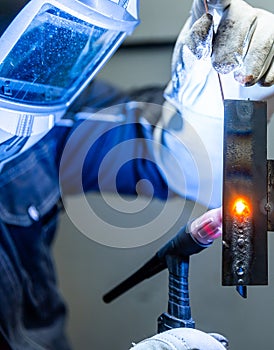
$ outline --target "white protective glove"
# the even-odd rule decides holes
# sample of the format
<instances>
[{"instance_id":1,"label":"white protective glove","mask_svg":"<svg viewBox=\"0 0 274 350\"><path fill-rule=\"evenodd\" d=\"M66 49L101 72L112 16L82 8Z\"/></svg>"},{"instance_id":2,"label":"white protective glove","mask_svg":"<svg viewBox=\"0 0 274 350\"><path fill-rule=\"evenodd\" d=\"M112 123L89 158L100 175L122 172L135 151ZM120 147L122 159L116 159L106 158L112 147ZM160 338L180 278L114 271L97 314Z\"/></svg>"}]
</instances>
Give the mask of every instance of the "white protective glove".
<instances>
[{"instance_id":1,"label":"white protective glove","mask_svg":"<svg viewBox=\"0 0 274 350\"><path fill-rule=\"evenodd\" d=\"M208 0L208 9L211 14L215 13L214 20L209 16L205 16L205 6L203 0L194 0L193 8L192 21L198 20L195 25L199 31L206 28L204 16L207 18L207 31L212 27L213 21L218 23L216 12L222 16L215 36L212 45L212 54L211 59L213 67L220 73L228 73L233 71L235 79L241 84L247 86L251 86L258 82L263 85L270 86L274 84L274 63L273 59L274 51L274 15L267 11L253 7L241 0ZM192 40L197 42L195 46L199 45L201 33L195 32L196 36L193 40L193 28L192 33L188 33L192 36Z\"/></svg>"},{"instance_id":2,"label":"white protective glove","mask_svg":"<svg viewBox=\"0 0 274 350\"><path fill-rule=\"evenodd\" d=\"M216 72L220 73L224 91L224 98L248 98L256 100L264 100L274 95L274 88L263 88L258 85L270 86L274 85L274 15L266 10L254 8L242 0L207 0L209 13L207 14L203 0L194 0L190 16L177 39L172 61L172 83L167 90L167 97L179 111L186 106L198 105L201 98L200 106L194 109L200 112L205 111L213 116L219 116L222 104L219 84ZM269 115L274 112L274 101L269 108ZM195 89L195 95L188 101L192 91L185 91ZM251 86L258 82L254 88L247 89L242 86ZM207 106L210 102L211 107Z\"/></svg>"},{"instance_id":3,"label":"white protective glove","mask_svg":"<svg viewBox=\"0 0 274 350\"><path fill-rule=\"evenodd\" d=\"M198 330L189 328L177 328L156 335L137 344L130 350L188 350L192 349L207 350L224 350L228 349L228 342L226 338L221 335L214 333L208 334Z\"/></svg>"},{"instance_id":4,"label":"white protective glove","mask_svg":"<svg viewBox=\"0 0 274 350\"><path fill-rule=\"evenodd\" d=\"M208 0L209 12L214 15L205 14L204 0L194 0L191 13L177 40L174 50L172 61L172 78L165 91L166 103L163 108L163 113L160 121L155 129L155 140L164 147L155 147L155 157L160 169L165 177L170 188L179 195L200 203L210 208L219 207L222 202L223 140L223 101L219 81L219 77L222 83L223 94L225 99L238 99L267 100L268 114L269 119L274 111L274 85L270 87L264 87L254 84L257 80L262 84L269 85L274 84L273 78L273 55L274 15L266 11L256 9L241 0ZM247 87L241 85L237 80L246 85L254 85ZM216 68L220 73L218 77Z\"/></svg>"},{"instance_id":5,"label":"white protective glove","mask_svg":"<svg viewBox=\"0 0 274 350\"><path fill-rule=\"evenodd\" d=\"M216 239L220 237L222 233L222 208L220 208L209 210L189 224L189 229L192 236L197 242L203 245L207 245L211 243Z\"/></svg>"}]
</instances>

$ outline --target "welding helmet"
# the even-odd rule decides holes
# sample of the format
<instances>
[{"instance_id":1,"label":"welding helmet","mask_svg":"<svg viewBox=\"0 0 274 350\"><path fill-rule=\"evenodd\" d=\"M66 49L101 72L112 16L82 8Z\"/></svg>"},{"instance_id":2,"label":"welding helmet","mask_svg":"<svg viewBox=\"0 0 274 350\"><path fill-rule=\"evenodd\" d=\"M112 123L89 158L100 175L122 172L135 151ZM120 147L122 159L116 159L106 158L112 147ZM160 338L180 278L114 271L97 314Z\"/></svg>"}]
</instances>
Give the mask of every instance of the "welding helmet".
<instances>
[{"instance_id":1,"label":"welding helmet","mask_svg":"<svg viewBox=\"0 0 274 350\"><path fill-rule=\"evenodd\" d=\"M39 133L46 129L50 129L64 114L70 104L82 91L117 49L127 35L131 34L138 23L138 0L32 0L21 11L3 34L0 41L0 129L5 122L10 126L8 132L14 134L25 133Z\"/></svg>"}]
</instances>

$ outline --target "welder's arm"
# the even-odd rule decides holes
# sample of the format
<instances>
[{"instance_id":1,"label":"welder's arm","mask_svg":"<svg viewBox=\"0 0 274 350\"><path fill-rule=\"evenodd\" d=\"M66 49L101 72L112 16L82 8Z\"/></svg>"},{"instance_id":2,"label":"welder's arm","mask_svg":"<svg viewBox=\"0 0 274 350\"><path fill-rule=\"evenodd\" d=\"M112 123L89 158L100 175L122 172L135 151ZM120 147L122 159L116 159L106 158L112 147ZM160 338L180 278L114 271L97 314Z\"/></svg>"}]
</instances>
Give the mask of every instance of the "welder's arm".
<instances>
[{"instance_id":1,"label":"welder's arm","mask_svg":"<svg viewBox=\"0 0 274 350\"><path fill-rule=\"evenodd\" d=\"M205 15L205 8L203 0L194 0L191 15L180 33L173 53L171 79L165 91L166 104L164 106L161 119L154 133L156 141L161 142L169 151L165 152L163 147L159 148L155 147L155 155L160 168L164 169L170 188L179 195L194 199L209 207L215 207L221 205L222 182L223 134L223 102L217 69L222 83L223 94L225 99L236 99L267 100L269 118L274 111L274 84L270 87L263 87L258 84L248 87L241 85L237 80L250 85L258 81L262 84L269 85L273 84L273 53L274 17L271 13L253 8L241 0L208 0L209 11L215 16ZM219 20L220 22L216 35L212 32L216 30ZM256 53L259 58L252 59ZM267 31L264 26L268 27Z\"/></svg>"},{"instance_id":2,"label":"welder's arm","mask_svg":"<svg viewBox=\"0 0 274 350\"><path fill-rule=\"evenodd\" d=\"M131 350L185 350L190 349L213 350L224 350L228 348L228 342L226 338L221 335L217 334L208 334L203 332L196 329L186 328L177 328L156 335L150 338L144 340L131 348Z\"/></svg>"},{"instance_id":3,"label":"welder's arm","mask_svg":"<svg viewBox=\"0 0 274 350\"><path fill-rule=\"evenodd\" d=\"M60 168L60 181L63 195L69 195L92 191L98 191L125 194L142 195L160 198L165 200L174 194L168 187L164 177L155 159L153 149L153 129L156 122L160 117L162 112L163 94L164 87L136 90L126 93L102 81L94 81L85 91L68 112L68 118L75 121L66 140L66 145L62 153Z\"/></svg>"}]
</instances>

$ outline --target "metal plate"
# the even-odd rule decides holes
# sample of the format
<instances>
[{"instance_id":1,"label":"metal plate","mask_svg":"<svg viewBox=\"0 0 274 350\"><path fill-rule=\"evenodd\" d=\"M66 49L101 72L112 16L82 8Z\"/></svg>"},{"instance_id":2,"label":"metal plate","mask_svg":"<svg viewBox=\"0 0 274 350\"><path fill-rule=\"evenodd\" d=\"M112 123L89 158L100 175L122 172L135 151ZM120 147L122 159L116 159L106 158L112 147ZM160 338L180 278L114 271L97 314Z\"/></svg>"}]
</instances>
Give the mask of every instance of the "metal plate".
<instances>
[{"instance_id":1,"label":"metal plate","mask_svg":"<svg viewBox=\"0 0 274 350\"><path fill-rule=\"evenodd\" d=\"M225 109L224 146L224 167L223 190L223 262L222 281L223 285L264 285L268 283L267 232L267 213L266 209L267 197L267 180L266 115L266 103L261 101L239 100L224 100Z\"/></svg>"}]
</instances>

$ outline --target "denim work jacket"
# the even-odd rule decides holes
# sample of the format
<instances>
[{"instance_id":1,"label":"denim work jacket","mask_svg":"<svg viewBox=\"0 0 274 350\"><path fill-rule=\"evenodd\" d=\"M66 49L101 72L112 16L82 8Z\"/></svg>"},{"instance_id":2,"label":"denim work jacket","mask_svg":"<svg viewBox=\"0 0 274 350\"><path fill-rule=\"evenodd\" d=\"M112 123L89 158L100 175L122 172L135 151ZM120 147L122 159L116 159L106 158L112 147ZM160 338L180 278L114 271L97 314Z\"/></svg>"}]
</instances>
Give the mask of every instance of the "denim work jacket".
<instances>
[{"instance_id":1,"label":"denim work jacket","mask_svg":"<svg viewBox=\"0 0 274 350\"><path fill-rule=\"evenodd\" d=\"M98 88L89 92L84 102L80 99L68 113L69 123L53 127L42 139L27 150L5 164L0 175L0 339L0 349L26 350L31 349L48 349L64 350L70 348L66 338L64 329L66 309L57 287L54 265L51 254L51 246L54 238L61 206L61 196L84 191L112 190L111 170L114 162L125 154L125 165L121 167L115 185L120 193L136 193L135 186L139 179L147 178L155 185L154 195L161 198L167 198L167 187L154 162L149 141L152 137L152 126L142 119L142 110L131 103L122 104L97 116L93 117L93 110L112 105L115 101L124 102L125 98L102 86L101 97ZM118 150L105 165L105 171L100 171L100 179L98 175L101 161L117 144L125 144L124 151ZM131 140L139 140L132 144Z\"/></svg>"}]
</instances>

